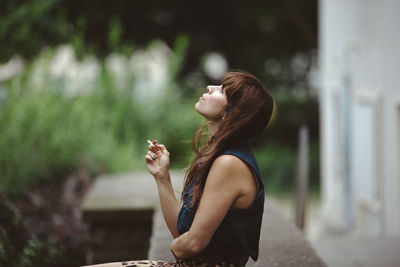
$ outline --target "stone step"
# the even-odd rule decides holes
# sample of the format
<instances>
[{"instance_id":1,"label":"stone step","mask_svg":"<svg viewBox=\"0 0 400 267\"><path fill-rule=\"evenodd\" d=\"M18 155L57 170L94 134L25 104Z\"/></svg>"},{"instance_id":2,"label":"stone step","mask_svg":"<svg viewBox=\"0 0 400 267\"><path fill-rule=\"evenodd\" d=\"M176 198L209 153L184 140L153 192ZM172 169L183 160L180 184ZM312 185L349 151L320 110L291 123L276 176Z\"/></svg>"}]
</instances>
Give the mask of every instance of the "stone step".
<instances>
[{"instance_id":1,"label":"stone step","mask_svg":"<svg viewBox=\"0 0 400 267\"><path fill-rule=\"evenodd\" d=\"M152 233L154 212L159 206L157 187L153 177L147 172L136 172L114 175L106 175L96 178L85 199L83 205L83 220L88 223L89 227L90 244L86 250L86 264L91 264L107 262L147 258L150 245L150 238ZM183 172L175 171L171 173L171 180L174 188L182 188ZM180 191L175 190L178 196Z\"/></svg>"}]
</instances>

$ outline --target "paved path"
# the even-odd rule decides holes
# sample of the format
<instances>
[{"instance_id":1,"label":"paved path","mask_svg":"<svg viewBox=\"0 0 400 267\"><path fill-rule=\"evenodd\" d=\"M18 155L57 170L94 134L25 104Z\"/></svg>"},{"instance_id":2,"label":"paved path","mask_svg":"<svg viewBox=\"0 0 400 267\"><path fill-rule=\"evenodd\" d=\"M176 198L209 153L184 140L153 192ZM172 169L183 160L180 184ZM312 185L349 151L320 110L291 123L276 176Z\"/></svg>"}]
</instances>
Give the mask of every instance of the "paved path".
<instances>
[{"instance_id":1,"label":"paved path","mask_svg":"<svg viewBox=\"0 0 400 267\"><path fill-rule=\"evenodd\" d=\"M312 243L318 252L327 264L332 267L336 266L347 267L396 267L400 266L400 238L396 237L377 238L365 237L341 237L337 236L335 237L331 236L312 241Z\"/></svg>"},{"instance_id":2,"label":"paved path","mask_svg":"<svg viewBox=\"0 0 400 267\"><path fill-rule=\"evenodd\" d=\"M333 233L325 230L321 212L320 202L319 198L314 196L310 198L307 205L306 222L306 236L318 254L327 265L331 267L341 266L342 267L391 267L400 266L400 237L367 237L339 235ZM292 197L288 196L279 196L278 202L279 208L288 220L293 220L294 203Z\"/></svg>"}]
</instances>

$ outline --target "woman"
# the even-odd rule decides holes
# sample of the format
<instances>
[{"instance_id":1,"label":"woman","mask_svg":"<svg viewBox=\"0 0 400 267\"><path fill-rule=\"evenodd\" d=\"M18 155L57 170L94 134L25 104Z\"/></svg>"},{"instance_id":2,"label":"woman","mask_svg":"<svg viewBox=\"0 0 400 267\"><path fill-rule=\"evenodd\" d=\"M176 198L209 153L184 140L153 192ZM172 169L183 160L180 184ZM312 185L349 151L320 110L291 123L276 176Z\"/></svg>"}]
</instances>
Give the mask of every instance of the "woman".
<instances>
[{"instance_id":1,"label":"woman","mask_svg":"<svg viewBox=\"0 0 400 267\"><path fill-rule=\"evenodd\" d=\"M247 142L260 136L270 120L274 100L259 80L252 75L240 72L230 72L223 77L221 86L207 86L207 92L203 94L195 105L195 110L207 120L208 128L208 137L205 143L201 145L202 134L199 130L193 139L194 148L196 155L186 174L181 204L176 200L170 180L169 169L169 154L165 146L153 141L145 158L147 168L156 180L162 210L165 221L174 239L169 248L177 260L176 262L163 262L139 261L119 263L114 266L244 266L250 256L257 261L261 223L264 204L264 188L258 165Z\"/></svg>"}]
</instances>

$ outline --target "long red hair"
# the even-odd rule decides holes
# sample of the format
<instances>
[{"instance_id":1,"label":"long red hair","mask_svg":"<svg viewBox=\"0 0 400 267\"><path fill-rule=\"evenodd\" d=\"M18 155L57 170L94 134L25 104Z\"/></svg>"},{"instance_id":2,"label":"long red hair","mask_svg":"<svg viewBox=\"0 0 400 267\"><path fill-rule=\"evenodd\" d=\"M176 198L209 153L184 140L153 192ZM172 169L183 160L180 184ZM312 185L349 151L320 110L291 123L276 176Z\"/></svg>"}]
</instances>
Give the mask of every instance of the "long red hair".
<instances>
[{"instance_id":1,"label":"long red hair","mask_svg":"<svg viewBox=\"0 0 400 267\"><path fill-rule=\"evenodd\" d=\"M193 192L192 207L200 199L202 192L204 183L203 178L209 170L217 155L232 146L259 137L267 126L272 114L273 106L273 98L261 82L253 75L242 72L227 72L222 79L222 86L226 93L228 103L225 110L225 114L216 133L205 141L203 141L206 133L204 128L198 130L195 134L192 140L192 146L195 153L195 156L185 175L184 191L193 180Z\"/></svg>"}]
</instances>

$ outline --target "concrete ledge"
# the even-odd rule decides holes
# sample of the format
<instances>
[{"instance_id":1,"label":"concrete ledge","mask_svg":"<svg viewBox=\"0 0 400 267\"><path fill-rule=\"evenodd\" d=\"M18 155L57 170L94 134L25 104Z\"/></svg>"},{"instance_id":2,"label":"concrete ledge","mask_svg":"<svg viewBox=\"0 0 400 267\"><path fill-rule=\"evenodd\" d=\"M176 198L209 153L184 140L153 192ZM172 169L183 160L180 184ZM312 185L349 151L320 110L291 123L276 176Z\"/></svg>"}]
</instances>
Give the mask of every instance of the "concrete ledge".
<instances>
[{"instance_id":1,"label":"concrete ledge","mask_svg":"<svg viewBox=\"0 0 400 267\"><path fill-rule=\"evenodd\" d=\"M157 187L153 177L147 171L143 171L139 172L127 173L98 176L89 191L83 203L83 210L86 211L109 210L132 210L153 209L159 205ZM171 182L178 196L183 184L183 173L179 171L171 171Z\"/></svg>"},{"instance_id":2,"label":"concrete ledge","mask_svg":"<svg viewBox=\"0 0 400 267\"><path fill-rule=\"evenodd\" d=\"M90 211L107 210L130 210L153 209L157 204L157 200L154 196L157 192L155 183L152 178L148 173L141 172L139 173L127 173L115 175L104 175L96 178L85 199L83 205L84 212Z\"/></svg>"},{"instance_id":3,"label":"concrete ledge","mask_svg":"<svg viewBox=\"0 0 400 267\"><path fill-rule=\"evenodd\" d=\"M148 172L144 172L127 173L115 175L104 175L97 178L94 182L85 198L83 205L83 220L89 224L89 231L90 243L86 251L86 264L91 264L115 261L120 261L134 259L147 259L150 243L150 239L152 232L154 211L159 205L157 187L153 177ZM182 188L182 172L171 172L171 180L174 188ZM175 190L178 196L179 191Z\"/></svg>"},{"instance_id":4,"label":"concrete ledge","mask_svg":"<svg viewBox=\"0 0 400 267\"><path fill-rule=\"evenodd\" d=\"M281 214L275 201L267 197L263 218L263 223L261 231L260 246L260 253L258 261L255 262L250 259L246 266L294 266L298 267L307 266L326 266L325 264L316 253L302 232L298 229Z\"/></svg>"}]
</instances>

